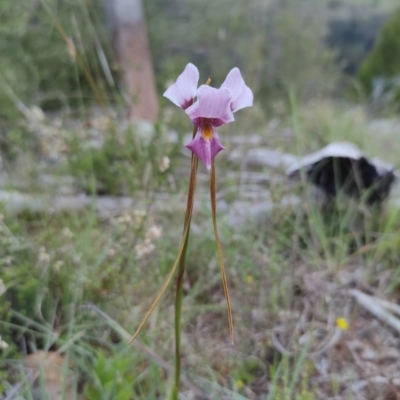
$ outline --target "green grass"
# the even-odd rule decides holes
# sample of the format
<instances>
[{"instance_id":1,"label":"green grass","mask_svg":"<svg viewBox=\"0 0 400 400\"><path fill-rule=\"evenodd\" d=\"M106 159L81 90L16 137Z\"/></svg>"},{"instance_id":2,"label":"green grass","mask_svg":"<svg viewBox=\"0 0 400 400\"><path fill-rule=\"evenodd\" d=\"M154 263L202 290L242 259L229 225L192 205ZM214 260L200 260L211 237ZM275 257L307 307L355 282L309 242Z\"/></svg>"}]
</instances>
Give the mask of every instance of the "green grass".
<instances>
[{"instance_id":1,"label":"green grass","mask_svg":"<svg viewBox=\"0 0 400 400\"><path fill-rule=\"evenodd\" d=\"M174 288L169 289L133 346L127 344L165 279L175 259L182 231L190 159L181 155L181 134L190 131L189 121L180 110L165 110L159 124L146 136L135 127L120 128L125 105L116 93L115 112L87 108L83 101L78 111L64 109L42 121L21 118L6 137L4 150L8 177L7 189L49 198L85 192L94 201L84 209L54 212L43 209L15 213L4 203L0 220L0 335L8 347L0 350L0 394L16 390L22 399L47 398L43 371L37 370L36 384L25 364L27 355L41 351L61 356L60 374L62 390L78 400L163 400L172 384L174 348L173 327ZM183 305L183 399L191 399L189 391L203 391L212 399L263 400L313 400L332 397L354 398L349 386L363 378L359 366L348 350L347 343L373 331L384 351L386 342L397 344L395 335L357 307L347 292L356 286L394 301L398 298L400 285L399 261L400 237L399 209L388 203L379 210L368 210L357 202L341 199L329 209L318 206L312 199L311 187L291 184L278 171L272 174L282 179L261 184L257 202L266 202L265 189L269 190L275 209L235 227L230 223L229 211L236 201L243 200L244 166L227 162L227 151L238 150L229 138L257 133L263 146L301 155L318 149L335 140L353 141L369 155L380 157L399 166L399 140L371 128L368 107L346 101L319 98L306 102L290 98L281 105L278 99L267 114L256 98L255 106L238 114L236 122L218 131L228 150L217 156L217 191L226 191L219 209L219 227L225 258L235 326L235 346L230 346L228 321L211 220L207 174L201 165L187 259ZM132 206L107 215L97 212L96 201L103 195L132 197ZM329 345L337 317L344 317L351 325L338 342ZM283 197L294 194L302 199L297 206L281 206ZM165 155L171 159L171 167L164 172L159 165ZM167 134L171 128L179 132L178 141L173 143ZM103 146L88 146L94 133ZM385 373L385 368L376 361L377 377ZM255 202L241 203L250 214ZM368 395L380 396L371 382ZM50 183L42 184L45 175L53 177ZM382 9L394 2L380 1ZM276 129L266 128L273 118ZM255 146L245 143L240 150Z\"/></svg>"},{"instance_id":2,"label":"green grass","mask_svg":"<svg viewBox=\"0 0 400 400\"><path fill-rule=\"evenodd\" d=\"M397 267L400 242L398 211L389 207L371 214L348 202L333 209L333 214L326 214L303 193L304 200L300 208L279 207L280 198L291 191L285 181L273 187L277 210L258 221L253 221L239 227L232 227L224 214L220 213L220 226L234 315L236 342L234 347L229 346L229 332L207 197L207 180L200 179L193 222L194 228L189 246L183 310L183 363L186 378L214 398L225 395L238 399L269 398L308 400L317 398L310 383L318 374L308 352L319 346L317 338L301 348L298 343L306 328L298 324L306 301L311 301L314 307L307 323L323 324L330 332L333 317L345 316L351 322L358 319L356 310L344 311L343 276L362 264L363 272L362 282L377 288L382 295L396 293L400 280ZM2 255L1 277L7 289L2 296L5 301L0 309L2 339L11 345L1 353L3 389L26 381L21 390L29 400L29 379L21 366L24 353L38 350L62 352L68 377L68 363L72 368L77 390L89 399L162 399L170 385L173 360L173 289L169 290L138 339L154 353L127 346L126 337L134 331L156 293L173 262L183 223L185 186L182 182L177 193L167 185L150 191L138 189L131 193L148 205L146 216L141 210L133 209L108 217L98 215L92 206L80 211L51 214L24 213L17 216L5 212L1 227ZM334 139L349 139L362 134L364 122L339 108L317 113L319 120L309 120L310 109L295 108L286 125L294 131L285 149L311 150ZM155 249L139 258L137 253L154 225L164 228L161 237L152 240ZM221 157L218 167L219 186L223 188L229 167ZM293 356L283 356L270 338L278 330L281 343ZM337 291L329 292L330 302L325 299L326 291L317 287L325 282L338 287ZM335 380L320 387L326 394L334 394ZM240 170L229 177L228 185L236 185L240 179ZM132 177L127 169L121 173L120 182L128 182ZM383 287L376 276L388 274L391 278ZM178 168L168 172L170 180L183 175ZM281 137L268 138L268 146L280 145ZM313 128L328 129L329 137L320 136ZM174 165L186 165L187 161L175 155ZM328 355L334 367L335 349L329 349ZM157 357L164 359L169 367L161 368ZM358 144L369 143L366 137L358 137ZM228 204L237 200L234 196L227 198ZM316 290L309 286L315 280Z\"/></svg>"},{"instance_id":3,"label":"green grass","mask_svg":"<svg viewBox=\"0 0 400 400\"><path fill-rule=\"evenodd\" d=\"M369 5L375 8L380 11L391 11L395 9L398 5L399 4L395 1L391 0L376 0L378 1L372 0L352 0L347 3L363 6L368 5Z\"/></svg>"}]
</instances>

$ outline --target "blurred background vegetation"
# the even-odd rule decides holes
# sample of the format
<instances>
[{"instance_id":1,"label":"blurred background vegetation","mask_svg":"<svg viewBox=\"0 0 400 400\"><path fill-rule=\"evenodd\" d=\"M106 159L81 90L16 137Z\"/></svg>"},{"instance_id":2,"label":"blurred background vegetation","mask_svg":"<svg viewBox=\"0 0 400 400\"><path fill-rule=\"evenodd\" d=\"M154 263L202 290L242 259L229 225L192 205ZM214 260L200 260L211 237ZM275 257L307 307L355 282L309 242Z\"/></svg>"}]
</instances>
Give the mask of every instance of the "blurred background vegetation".
<instances>
[{"instance_id":1,"label":"blurred background vegetation","mask_svg":"<svg viewBox=\"0 0 400 400\"><path fill-rule=\"evenodd\" d=\"M313 101L317 98L333 98L369 105L369 112L396 113L399 106L398 57L400 12L392 0L351 1L347 0L305 0L300 3L293 0L252 0L249 4L238 0L205 1L200 3L195 0L147 0L144 4L159 100L164 107L169 103L160 96L188 61L195 63L202 72L202 79L211 74L216 85L221 82L231 65L238 65L255 93L260 118L288 115L290 110L290 96L294 95L300 103ZM32 105L46 112L84 116L86 106L112 107L122 112L127 93L119 78L119 69L113 52L109 13L101 2L90 0L23 0L17 3L9 0L0 0L0 47L2 54L0 62L0 131L2 139L0 144L3 160L14 159L17 151L41 148L40 135L27 128L25 121ZM181 132L183 127L181 118L162 112L161 119L167 118L170 126Z\"/></svg>"},{"instance_id":2,"label":"blurred background vegetation","mask_svg":"<svg viewBox=\"0 0 400 400\"><path fill-rule=\"evenodd\" d=\"M203 82L210 74L218 87L233 66L238 66L255 95L255 106L238 117L234 128L242 142L235 142L229 128L221 130L229 147L246 150L255 134L255 147L266 146L293 153L315 150L334 140L349 140L399 166L399 146L390 129L377 135L399 116L400 106L400 8L397 0L151 0L143 1L161 111L157 123L137 126L127 119L125 88L119 77L106 10L102 2L94 0L0 0L0 192L54 196L116 196L130 202L128 209L107 217L92 204L72 211L50 212L44 207L16 211L4 201L0 210L0 395L31 379L19 360L36 350L61 351L68 357L67 365L74 365L74 384L67 384L86 399L160 399L168 386L168 368L161 367L154 355L126 347L126 329L132 332L170 267L181 229L188 160L181 155L182 140L191 129L182 111L171 108L161 94L190 61L199 68ZM268 335L281 323L290 326L290 315L299 315L305 297L302 278L323 271L335 284L361 264L365 266L365 283L381 294L399 296L400 279L398 268L400 244L398 210L388 208L381 216L342 208L333 224L312 202L297 210L283 208L262 220L233 228L225 214L220 218L239 339L237 350L226 356L221 349L227 329L206 197L201 195L194 225L195 244L189 249L185 321L187 361L192 379L217 398L248 399L286 399L309 400L339 396L340 384L329 381L320 398L311 387L310 378L320 370L301 353L292 358L277 351ZM173 295L169 293L140 339L158 354L171 361L171 306ZM223 152L217 161L221 169L220 198L228 212L242 189L244 166L232 165ZM292 189L284 179L274 180L273 173L263 170L269 181L259 186L272 194L267 198L276 206ZM323 290L317 294L315 319L322 320L331 308ZM18 391L24 399L40 398L27 385ZM200 175L200 192L207 193L207 175ZM348 227L356 219L358 231ZM343 309L338 291L338 311ZM165 233L155 233L161 225Z\"/></svg>"},{"instance_id":3,"label":"blurred background vegetation","mask_svg":"<svg viewBox=\"0 0 400 400\"><path fill-rule=\"evenodd\" d=\"M300 2L288 0L252 0L249 4L236 0L207 1L200 3L194 0L149 0L144 3L159 94L190 59L203 73L213 75L216 82L220 82L231 65L236 65L244 72L266 111L270 104L270 99L287 98L288 90L294 90L302 100L331 93L345 93L344 79L347 86L360 81L367 95L371 92L374 78L391 78L396 76L399 10L392 14L396 3L388 0L355 1L333 0L320 1L308 0ZM116 101L116 89L111 87L102 64L102 52L106 55L110 70L115 73L117 67L113 61L110 35L107 29L105 14L101 2L89 0L47 1L44 8L41 1L23 0L17 3L7 0L1 0L0 46L2 53L0 68L2 83L0 112L3 119L18 116L14 95L27 104L36 104L47 111L94 101L95 96L83 69L87 67L102 96L112 103ZM77 64L58 28L63 29L84 59L81 66Z\"/></svg>"}]
</instances>

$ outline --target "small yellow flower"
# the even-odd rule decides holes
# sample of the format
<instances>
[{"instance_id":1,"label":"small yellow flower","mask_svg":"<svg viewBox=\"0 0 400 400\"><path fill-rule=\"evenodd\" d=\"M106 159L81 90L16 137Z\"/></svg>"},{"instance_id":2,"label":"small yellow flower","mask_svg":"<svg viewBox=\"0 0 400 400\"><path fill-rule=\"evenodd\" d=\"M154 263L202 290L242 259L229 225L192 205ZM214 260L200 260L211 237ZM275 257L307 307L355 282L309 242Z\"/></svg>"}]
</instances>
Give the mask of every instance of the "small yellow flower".
<instances>
[{"instance_id":1,"label":"small yellow flower","mask_svg":"<svg viewBox=\"0 0 400 400\"><path fill-rule=\"evenodd\" d=\"M239 380L236 381L236 388L238 389L242 389L244 387L244 383L243 381L239 379Z\"/></svg>"},{"instance_id":2,"label":"small yellow flower","mask_svg":"<svg viewBox=\"0 0 400 400\"><path fill-rule=\"evenodd\" d=\"M254 281L254 279L252 275L246 275L245 280L246 283L248 284L252 284Z\"/></svg>"},{"instance_id":3,"label":"small yellow flower","mask_svg":"<svg viewBox=\"0 0 400 400\"><path fill-rule=\"evenodd\" d=\"M340 330L344 331L348 330L349 326L349 325L348 321L344 318L341 317L336 319L336 325Z\"/></svg>"}]
</instances>

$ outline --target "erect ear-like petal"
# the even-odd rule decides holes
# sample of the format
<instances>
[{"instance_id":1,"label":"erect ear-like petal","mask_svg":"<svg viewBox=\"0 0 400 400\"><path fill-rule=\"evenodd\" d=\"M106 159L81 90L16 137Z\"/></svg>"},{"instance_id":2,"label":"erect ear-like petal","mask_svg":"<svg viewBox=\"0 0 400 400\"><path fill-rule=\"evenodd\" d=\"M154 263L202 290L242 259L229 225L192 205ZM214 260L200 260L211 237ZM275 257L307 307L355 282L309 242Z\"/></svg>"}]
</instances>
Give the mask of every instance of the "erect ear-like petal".
<instances>
[{"instance_id":1,"label":"erect ear-like petal","mask_svg":"<svg viewBox=\"0 0 400 400\"><path fill-rule=\"evenodd\" d=\"M231 92L232 101L231 103L231 107L232 113L242 108L248 107L253 105L253 94L251 90L245 83L242 77L239 69L235 66L228 74L225 80L221 86L221 88L228 88Z\"/></svg>"},{"instance_id":2,"label":"erect ear-like petal","mask_svg":"<svg viewBox=\"0 0 400 400\"><path fill-rule=\"evenodd\" d=\"M185 110L188 115L196 126L201 126L203 118L209 119L213 127L217 127L230 122L234 121L234 117L230 107L231 99L231 94L229 89L223 88L218 89L205 85L199 87L197 94L197 101L191 106Z\"/></svg>"},{"instance_id":3,"label":"erect ear-like petal","mask_svg":"<svg viewBox=\"0 0 400 400\"><path fill-rule=\"evenodd\" d=\"M196 66L190 63L185 67L184 71L180 74L175 83L168 88L163 95L165 97L181 108L185 109L193 104L194 97L196 96L197 87L199 78L199 72Z\"/></svg>"},{"instance_id":4,"label":"erect ear-like petal","mask_svg":"<svg viewBox=\"0 0 400 400\"><path fill-rule=\"evenodd\" d=\"M217 133L213 130L213 136L209 139L205 139L202 134L201 129L199 129L194 139L189 143L185 146L195 153L198 157L205 165L208 170L210 170L211 166L212 159L221 151L226 148L222 145L220 141Z\"/></svg>"}]
</instances>

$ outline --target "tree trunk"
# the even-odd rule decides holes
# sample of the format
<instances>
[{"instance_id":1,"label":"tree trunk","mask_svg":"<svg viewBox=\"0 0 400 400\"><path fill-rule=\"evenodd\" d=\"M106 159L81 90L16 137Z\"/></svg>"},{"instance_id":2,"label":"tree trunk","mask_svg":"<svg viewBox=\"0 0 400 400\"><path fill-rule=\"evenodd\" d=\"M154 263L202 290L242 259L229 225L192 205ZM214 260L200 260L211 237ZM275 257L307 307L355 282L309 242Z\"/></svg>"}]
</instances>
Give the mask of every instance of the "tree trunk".
<instances>
[{"instance_id":1,"label":"tree trunk","mask_svg":"<svg viewBox=\"0 0 400 400\"><path fill-rule=\"evenodd\" d=\"M153 68L142 1L140 0L105 0L105 6L107 23L111 33L114 50L119 67L125 93L127 94L129 106L129 118L136 120L144 120L155 122L158 115L158 106Z\"/></svg>"}]
</instances>

